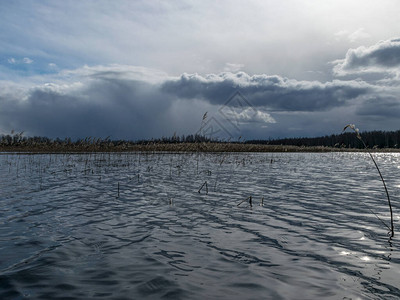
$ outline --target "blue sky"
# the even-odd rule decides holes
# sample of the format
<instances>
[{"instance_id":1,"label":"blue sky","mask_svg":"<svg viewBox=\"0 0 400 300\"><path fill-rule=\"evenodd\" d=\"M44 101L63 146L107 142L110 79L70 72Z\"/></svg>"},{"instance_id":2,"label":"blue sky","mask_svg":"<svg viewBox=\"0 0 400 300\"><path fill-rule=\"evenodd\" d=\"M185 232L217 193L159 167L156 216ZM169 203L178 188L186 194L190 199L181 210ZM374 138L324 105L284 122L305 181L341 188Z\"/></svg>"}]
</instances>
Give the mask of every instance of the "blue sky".
<instances>
[{"instance_id":1,"label":"blue sky","mask_svg":"<svg viewBox=\"0 0 400 300\"><path fill-rule=\"evenodd\" d=\"M362 130L399 130L400 102L400 26L397 20L400 13L400 3L394 0L372 1L335 0L319 1L288 0L278 1L0 1L0 133L7 134L12 130L24 131L26 135L83 138L88 136L136 139L196 133L200 130L235 139L241 136L247 139L321 135L339 133L346 123L355 123ZM201 120L206 111L207 120Z\"/></svg>"}]
</instances>

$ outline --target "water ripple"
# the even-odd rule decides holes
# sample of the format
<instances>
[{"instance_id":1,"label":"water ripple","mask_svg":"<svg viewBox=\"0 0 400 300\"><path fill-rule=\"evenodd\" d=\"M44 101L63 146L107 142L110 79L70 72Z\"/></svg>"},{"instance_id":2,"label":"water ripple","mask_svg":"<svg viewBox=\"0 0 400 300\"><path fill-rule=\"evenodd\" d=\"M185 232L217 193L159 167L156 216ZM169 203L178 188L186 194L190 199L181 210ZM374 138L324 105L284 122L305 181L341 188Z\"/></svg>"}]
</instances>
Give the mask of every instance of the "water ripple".
<instances>
[{"instance_id":1,"label":"water ripple","mask_svg":"<svg viewBox=\"0 0 400 300\"><path fill-rule=\"evenodd\" d=\"M320 299L396 299L400 297L400 259L397 234L390 241L381 220L388 224L390 217L382 184L374 166L366 155L357 153L330 153L200 154L133 153L123 154L0 155L0 202L0 299L130 299L134 298L163 299ZM399 225L400 204L397 200L400 189L399 168L400 156L396 154L375 154L387 183L394 207L395 227ZM252 205L248 202L236 205L252 196ZM197 192L206 181L208 189Z\"/></svg>"}]
</instances>

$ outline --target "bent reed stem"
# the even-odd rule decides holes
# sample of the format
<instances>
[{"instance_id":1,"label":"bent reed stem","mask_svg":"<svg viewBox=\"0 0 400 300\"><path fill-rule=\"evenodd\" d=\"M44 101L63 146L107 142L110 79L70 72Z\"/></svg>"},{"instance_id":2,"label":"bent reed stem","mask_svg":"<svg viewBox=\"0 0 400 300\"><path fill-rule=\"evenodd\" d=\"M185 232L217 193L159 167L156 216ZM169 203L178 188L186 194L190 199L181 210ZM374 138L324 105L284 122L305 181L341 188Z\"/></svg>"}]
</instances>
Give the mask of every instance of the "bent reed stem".
<instances>
[{"instance_id":1,"label":"bent reed stem","mask_svg":"<svg viewBox=\"0 0 400 300\"><path fill-rule=\"evenodd\" d=\"M386 194L388 202L389 210L390 210L391 224L390 228L385 224L388 229L389 229L391 233L391 237L395 236L394 235L394 231L393 212L391 203L390 198L386 184L378 165L361 136L358 128L356 128L354 124L349 124L344 127L343 132L349 127L350 128L357 134L357 138L361 141L364 147L367 151L375 166L378 172L384 187ZM382 222L383 222L379 217L377 218Z\"/></svg>"}]
</instances>

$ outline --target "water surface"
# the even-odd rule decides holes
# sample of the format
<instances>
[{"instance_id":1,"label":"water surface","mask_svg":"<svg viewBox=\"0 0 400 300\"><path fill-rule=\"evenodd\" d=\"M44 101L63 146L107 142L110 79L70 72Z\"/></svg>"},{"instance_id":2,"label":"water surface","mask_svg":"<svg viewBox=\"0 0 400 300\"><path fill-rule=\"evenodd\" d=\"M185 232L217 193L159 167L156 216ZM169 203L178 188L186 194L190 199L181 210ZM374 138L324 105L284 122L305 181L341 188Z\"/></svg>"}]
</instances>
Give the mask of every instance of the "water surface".
<instances>
[{"instance_id":1,"label":"water surface","mask_svg":"<svg viewBox=\"0 0 400 300\"><path fill-rule=\"evenodd\" d=\"M383 223L390 224L390 216L385 193L377 171L367 155L358 153L168 154L163 153L145 154L85 154L19 155L13 153L0 155L0 299L139 299L143 298L194 299L398 299L400 295L399 233L390 241ZM392 198L396 228L400 228L399 222L400 158L399 154L376 154L376 159L386 180ZM252 208L247 201L237 205L252 196ZM199 193L199 188L207 181L208 194L205 185Z\"/></svg>"}]
</instances>

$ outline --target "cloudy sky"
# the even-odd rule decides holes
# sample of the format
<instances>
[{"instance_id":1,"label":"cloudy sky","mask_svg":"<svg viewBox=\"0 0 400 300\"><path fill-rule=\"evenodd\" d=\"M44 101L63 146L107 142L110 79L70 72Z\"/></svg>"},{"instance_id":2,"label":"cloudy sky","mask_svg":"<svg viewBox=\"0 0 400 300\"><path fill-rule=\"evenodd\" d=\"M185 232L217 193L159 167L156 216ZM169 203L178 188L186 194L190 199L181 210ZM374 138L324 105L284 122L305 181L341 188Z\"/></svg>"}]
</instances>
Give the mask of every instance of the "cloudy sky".
<instances>
[{"instance_id":1,"label":"cloudy sky","mask_svg":"<svg viewBox=\"0 0 400 300\"><path fill-rule=\"evenodd\" d=\"M227 138L263 139L283 137L312 136L340 133L345 124L354 123L362 130L398 130L400 126L400 7L399 0L354 0L210 1L101 1L62 1L0 0L0 134L23 131L29 136L84 138L88 136L133 139L200 133Z\"/></svg>"}]
</instances>

